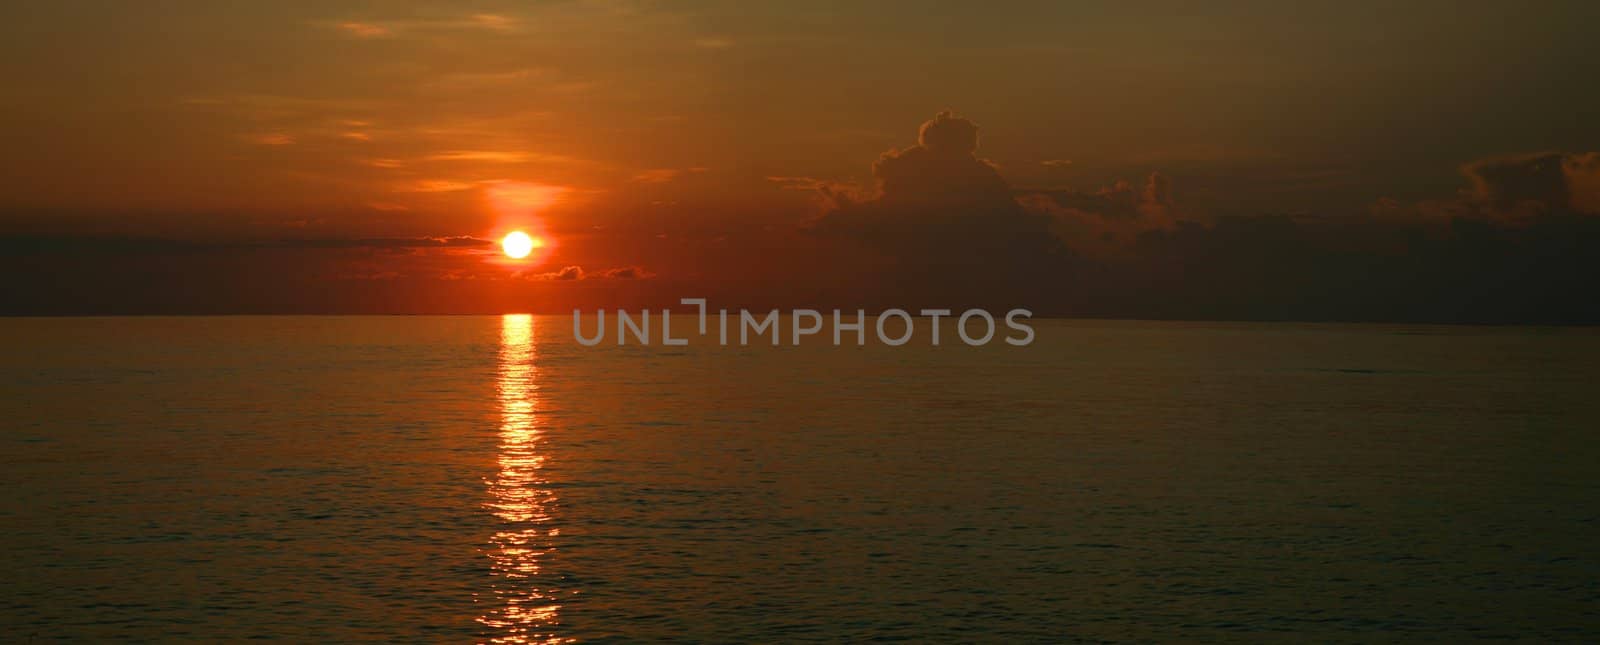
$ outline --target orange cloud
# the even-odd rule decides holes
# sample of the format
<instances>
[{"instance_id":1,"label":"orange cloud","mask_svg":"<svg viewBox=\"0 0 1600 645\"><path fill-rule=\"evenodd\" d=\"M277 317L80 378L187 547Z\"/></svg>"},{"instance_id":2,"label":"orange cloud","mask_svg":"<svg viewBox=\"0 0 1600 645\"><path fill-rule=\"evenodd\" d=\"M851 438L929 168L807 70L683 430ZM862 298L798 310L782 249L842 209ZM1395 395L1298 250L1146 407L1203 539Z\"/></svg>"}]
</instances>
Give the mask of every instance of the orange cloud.
<instances>
[{"instance_id":1,"label":"orange cloud","mask_svg":"<svg viewBox=\"0 0 1600 645\"><path fill-rule=\"evenodd\" d=\"M376 24L357 22L347 22L339 23L338 27L348 33L359 38L378 38L392 35L392 31L385 27Z\"/></svg>"},{"instance_id":2,"label":"orange cloud","mask_svg":"<svg viewBox=\"0 0 1600 645\"><path fill-rule=\"evenodd\" d=\"M400 190L408 192L448 192L466 190L473 188L475 184L468 182L449 180L434 179L432 180L419 180L403 186Z\"/></svg>"},{"instance_id":3,"label":"orange cloud","mask_svg":"<svg viewBox=\"0 0 1600 645\"><path fill-rule=\"evenodd\" d=\"M498 32L514 32L520 25L519 21L512 17L496 14L474 14L459 18L423 20L349 21L335 23L331 25L355 38L368 39L395 37L408 33L438 31L480 30Z\"/></svg>"},{"instance_id":4,"label":"orange cloud","mask_svg":"<svg viewBox=\"0 0 1600 645\"><path fill-rule=\"evenodd\" d=\"M569 189L563 187L516 181L493 181L487 190L487 196L491 208L496 214L505 215L535 213L543 210L560 199Z\"/></svg>"},{"instance_id":5,"label":"orange cloud","mask_svg":"<svg viewBox=\"0 0 1600 645\"><path fill-rule=\"evenodd\" d=\"M538 273L519 273L515 277L531 280L572 281L583 280L610 279L621 280L648 279L656 275L639 266L626 266L591 272L577 265L568 265L557 271Z\"/></svg>"},{"instance_id":6,"label":"orange cloud","mask_svg":"<svg viewBox=\"0 0 1600 645\"><path fill-rule=\"evenodd\" d=\"M259 134L248 135L244 138L249 142L261 145L268 145L273 146L290 145L295 143L295 139L289 135L281 133L263 133Z\"/></svg>"},{"instance_id":7,"label":"orange cloud","mask_svg":"<svg viewBox=\"0 0 1600 645\"><path fill-rule=\"evenodd\" d=\"M563 155L539 153L524 151L490 150L449 150L428 155L422 158L426 161L502 163L508 164L533 162L559 164L571 164L588 163L584 160Z\"/></svg>"},{"instance_id":8,"label":"orange cloud","mask_svg":"<svg viewBox=\"0 0 1600 645\"><path fill-rule=\"evenodd\" d=\"M644 183L666 183L684 174L699 173L709 170L704 167L691 167L689 168L664 168L644 170L634 175L633 181Z\"/></svg>"}]
</instances>

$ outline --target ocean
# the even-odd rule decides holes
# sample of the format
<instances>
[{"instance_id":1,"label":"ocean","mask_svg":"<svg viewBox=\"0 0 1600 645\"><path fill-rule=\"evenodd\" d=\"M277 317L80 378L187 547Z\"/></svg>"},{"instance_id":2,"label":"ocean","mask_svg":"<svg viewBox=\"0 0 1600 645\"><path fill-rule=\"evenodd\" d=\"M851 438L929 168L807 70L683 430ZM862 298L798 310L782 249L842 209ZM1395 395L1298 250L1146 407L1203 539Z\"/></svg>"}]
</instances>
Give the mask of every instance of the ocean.
<instances>
[{"instance_id":1,"label":"ocean","mask_svg":"<svg viewBox=\"0 0 1600 645\"><path fill-rule=\"evenodd\" d=\"M1600 337L1597 329L1035 320L1032 345L779 346L580 346L568 316L284 317L0 318L0 540L0 639L10 642L108 639L477 642L788 641L1457 640L1474 636L1591 641L1600 630Z\"/></svg>"}]
</instances>

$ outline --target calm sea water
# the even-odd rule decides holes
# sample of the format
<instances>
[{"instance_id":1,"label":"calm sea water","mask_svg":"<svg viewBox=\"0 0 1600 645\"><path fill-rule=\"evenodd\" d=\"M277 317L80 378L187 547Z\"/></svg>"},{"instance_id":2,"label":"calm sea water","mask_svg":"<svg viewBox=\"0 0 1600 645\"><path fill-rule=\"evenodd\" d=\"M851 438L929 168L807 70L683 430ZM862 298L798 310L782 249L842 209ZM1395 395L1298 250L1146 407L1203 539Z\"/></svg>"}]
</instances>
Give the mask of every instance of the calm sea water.
<instances>
[{"instance_id":1,"label":"calm sea water","mask_svg":"<svg viewBox=\"0 0 1600 645\"><path fill-rule=\"evenodd\" d=\"M1381 640L1497 636L1582 640L1600 635L1600 334L1592 330L1041 321L1032 347L579 347L565 317L222 317L215 318L0 319L0 528L0 640L284 638L300 641L824 640L1017 641L1188 639Z\"/></svg>"}]
</instances>

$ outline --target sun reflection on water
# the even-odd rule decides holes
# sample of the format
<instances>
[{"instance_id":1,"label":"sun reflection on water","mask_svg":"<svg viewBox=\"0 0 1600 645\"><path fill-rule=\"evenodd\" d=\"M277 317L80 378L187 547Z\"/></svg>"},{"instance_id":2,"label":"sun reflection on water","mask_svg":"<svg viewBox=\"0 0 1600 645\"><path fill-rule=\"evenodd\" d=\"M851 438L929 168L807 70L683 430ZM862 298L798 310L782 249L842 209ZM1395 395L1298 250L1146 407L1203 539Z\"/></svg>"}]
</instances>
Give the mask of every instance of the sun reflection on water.
<instances>
[{"instance_id":1,"label":"sun reflection on water","mask_svg":"<svg viewBox=\"0 0 1600 645\"><path fill-rule=\"evenodd\" d=\"M552 524L552 512L556 497L543 473L546 458L541 449L544 428L539 423L537 350L532 316L508 314L502 317L497 386L501 415L497 476L488 481L489 500L485 507L501 522L501 529L491 537L488 554L491 559L493 606L477 619L492 631L488 643L565 643L574 640L559 636L560 589L557 580L542 570L547 556L555 550L554 538L560 533Z\"/></svg>"}]
</instances>

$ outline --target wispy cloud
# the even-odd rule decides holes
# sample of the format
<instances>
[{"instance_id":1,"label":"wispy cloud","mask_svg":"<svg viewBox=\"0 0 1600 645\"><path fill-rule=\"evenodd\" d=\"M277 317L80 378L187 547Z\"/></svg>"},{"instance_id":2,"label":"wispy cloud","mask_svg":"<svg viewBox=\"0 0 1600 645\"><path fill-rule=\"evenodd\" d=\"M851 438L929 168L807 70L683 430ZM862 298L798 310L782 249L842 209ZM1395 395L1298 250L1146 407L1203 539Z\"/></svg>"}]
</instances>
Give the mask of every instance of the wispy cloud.
<instances>
[{"instance_id":1,"label":"wispy cloud","mask_svg":"<svg viewBox=\"0 0 1600 645\"><path fill-rule=\"evenodd\" d=\"M484 31L506 33L517 31L522 23L513 17L500 14L481 13L463 16L427 19L385 20L353 20L313 23L319 27L336 29L354 38L365 39L391 38L420 33L459 31Z\"/></svg>"},{"instance_id":2,"label":"wispy cloud","mask_svg":"<svg viewBox=\"0 0 1600 645\"><path fill-rule=\"evenodd\" d=\"M553 70L546 68L519 68L510 70L475 72L461 72L445 74L425 81L423 87L458 91L476 89L499 88L527 83L536 79L548 78L554 74Z\"/></svg>"},{"instance_id":3,"label":"wispy cloud","mask_svg":"<svg viewBox=\"0 0 1600 645\"><path fill-rule=\"evenodd\" d=\"M644 183L666 183L686 174L700 173L709 170L704 167L691 167L687 168L668 168L650 169L639 172L632 177L633 181Z\"/></svg>"},{"instance_id":4,"label":"wispy cloud","mask_svg":"<svg viewBox=\"0 0 1600 645\"><path fill-rule=\"evenodd\" d=\"M57 252L149 253L156 254L183 251L199 252L244 249L468 249L492 246L495 241L466 235L454 236L393 237L297 238L258 240L205 240L150 238L122 236L42 236L13 235L0 237L0 255Z\"/></svg>"},{"instance_id":5,"label":"wispy cloud","mask_svg":"<svg viewBox=\"0 0 1600 645\"><path fill-rule=\"evenodd\" d=\"M584 160L562 155L521 151L493 150L447 150L425 156L421 159L427 161L504 163L527 163L531 162L552 163L583 163Z\"/></svg>"},{"instance_id":6,"label":"wispy cloud","mask_svg":"<svg viewBox=\"0 0 1600 645\"><path fill-rule=\"evenodd\" d=\"M258 133L244 136L245 140L258 145L279 146L295 144L295 139L290 135L282 133Z\"/></svg>"},{"instance_id":7,"label":"wispy cloud","mask_svg":"<svg viewBox=\"0 0 1600 645\"><path fill-rule=\"evenodd\" d=\"M456 150L441 152L429 155L423 158L429 161L466 161L504 163L520 163L529 160L529 155L523 152L513 151L471 150Z\"/></svg>"},{"instance_id":8,"label":"wispy cloud","mask_svg":"<svg viewBox=\"0 0 1600 645\"><path fill-rule=\"evenodd\" d=\"M380 38L390 36L394 33L388 28L380 25L369 23L350 21L336 24L338 28L357 38Z\"/></svg>"},{"instance_id":9,"label":"wispy cloud","mask_svg":"<svg viewBox=\"0 0 1600 645\"><path fill-rule=\"evenodd\" d=\"M426 179L411 182L398 186L397 190L404 192L419 192L428 193L462 191L474 188L476 183L442 179Z\"/></svg>"}]
</instances>

